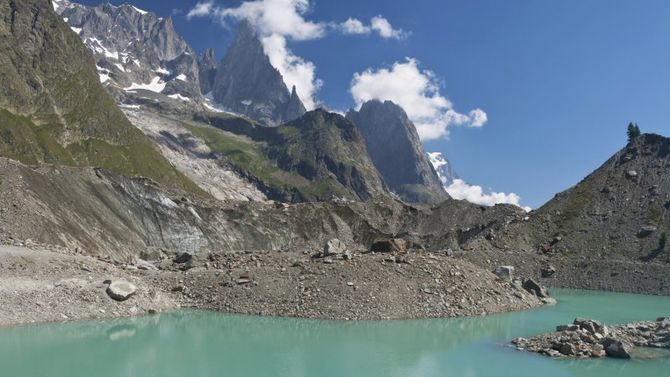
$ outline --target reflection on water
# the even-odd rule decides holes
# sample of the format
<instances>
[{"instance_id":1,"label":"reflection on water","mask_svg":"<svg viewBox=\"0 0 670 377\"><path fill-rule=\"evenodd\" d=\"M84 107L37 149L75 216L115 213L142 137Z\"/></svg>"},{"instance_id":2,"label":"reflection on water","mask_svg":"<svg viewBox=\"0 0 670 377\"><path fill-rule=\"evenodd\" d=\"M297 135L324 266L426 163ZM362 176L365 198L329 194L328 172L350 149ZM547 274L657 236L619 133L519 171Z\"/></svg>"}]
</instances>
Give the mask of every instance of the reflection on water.
<instances>
[{"instance_id":1,"label":"reflection on water","mask_svg":"<svg viewBox=\"0 0 670 377\"><path fill-rule=\"evenodd\" d=\"M666 357L630 361L608 360L554 360L520 352L506 346L508 339L551 330L556 324L569 322L576 316L590 317L612 323L655 318L670 313L670 298L575 291L558 291L558 306L530 311L464 319L374 322L340 322L222 315L215 313L188 311L133 319L19 327L0 330L0 364L3 376L161 376L400 376L575 376L662 376L670 369L670 359Z\"/></svg>"}]
</instances>

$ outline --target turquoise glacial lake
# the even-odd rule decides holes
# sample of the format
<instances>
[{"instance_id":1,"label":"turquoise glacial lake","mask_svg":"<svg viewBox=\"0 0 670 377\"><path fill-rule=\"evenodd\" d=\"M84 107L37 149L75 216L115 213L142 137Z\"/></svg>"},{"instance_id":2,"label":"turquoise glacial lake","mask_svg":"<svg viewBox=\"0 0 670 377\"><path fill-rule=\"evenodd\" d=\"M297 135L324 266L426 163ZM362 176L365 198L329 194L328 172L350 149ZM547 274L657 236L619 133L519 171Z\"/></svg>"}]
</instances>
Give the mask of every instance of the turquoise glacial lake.
<instances>
[{"instance_id":1,"label":"turquoise glacial lake","mask_svg":"<svg viewBox=\"0 0 670 377\"><path fill-rule=\"evenodd\" d=\"M650 360L556 360L518 351L507 346L508 341L519 336L528 336L552 330L557 324L570 322L577 316L597 319L609 324L640 320L652 320L659 316L670 315L670 298L662 297L567 290L555 290L558 305L529 311L473 318L405 321L343 322L228 315L201 311L186 311L133 319L24 326L0 329L0 375L8 377L94 377L120 376L129 377L281 376L301 377L356 376L448 376L467 377L490 376L541 377L564 376L670 376L670 358L662 357Z\"/></svg>"}]
</instances>

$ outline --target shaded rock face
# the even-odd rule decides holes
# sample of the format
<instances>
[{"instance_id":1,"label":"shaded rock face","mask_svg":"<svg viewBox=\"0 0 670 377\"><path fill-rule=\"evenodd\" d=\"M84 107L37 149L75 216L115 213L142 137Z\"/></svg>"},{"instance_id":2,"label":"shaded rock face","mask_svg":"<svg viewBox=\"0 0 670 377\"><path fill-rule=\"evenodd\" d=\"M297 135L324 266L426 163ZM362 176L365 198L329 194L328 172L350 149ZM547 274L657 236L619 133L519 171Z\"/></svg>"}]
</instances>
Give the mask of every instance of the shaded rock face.
<instances>
[{"instance_id":1,"label":"shaded rock face","mask_svg":"<svg viewBox=\"0 0 670 377\"><path fill-rule=\"evenodd\" d=\"M156 97L162 102L172 104L176 107L191 105L202 102L200 90L198 64L195 54L185 41L175 30L171 18L160 18L153 13L144 11L128 4L116 6L107 3L93 7L70 2L66 0L56 0L53 7L92 52L95 58L100 80L111 93L121 102L147 102L141 97Z\"/></svg>"},{"instance_id":2,"label":"shaded rock face","mask_svg":"<svg viewBox=\"0 0 670 377\"><path fill-rule=\"evenodd\" d=\"M670 249L659 247L664 234L670 234L670 213L667 204L670 198L670 138L652 134L642 134L630 143L575 186L557 195L530 217L528 223L522 225L516 224L507 230L513 236L502 235L499 241L533 250L538 250L551 257L559 258L570 255L621 258L632 260L668 262L670 258ZM630 179L630 171L636 171L634 179ZM525 240L532 240L528 245Z\"/></svg>"},{"instance_id":3,"label":"shaded rock face","mask_svg":"<svg viewBox=\"0 0 670 377\"><path fill-rule=\"evenodd\" d=\"M305 108L295 91L290 92L278 70L272 66L268 57L265 53L259 37L248 22L241 21L236 37L227 52L217 71L213 87L213 97L216 102L231 111L245 115L267 126L275 126L296 119L306 112Z\"/></svg>"},{"instance_id":4,"label":"shaded rock face","mask_svg":"<svg viewBox=\"0 0 670 377\"><path fill-rule=\"evenodd\" d=\"M233 155L229 162L243 176L253 181L259 189L270 199L285 202L304 202L342 200L366 200L389 193L381 177L369 157L364 140L356 126L341 115L318 109L307 113L295 120L276 127L260 126L246 119L216 114L195 114L194 121L212 126L223 133L217 135L235 143L235 147L219 150L225 155ZM218 142L210 136L209 145L214 147ZM238 153L243 153L246 158L236 158ZM244 137L230 139L231 134Z\"/></svg>"},{"instance_id":5,"label":"shaded rock face","mask_svg":"<svg viewBox=\"0 0 670 377\"><path fill-rule=\"evenodd\" d=\"M322 184L322 193L316 192L319 200L330 200L336 198L344 198L358 200L366 200L386 193L384 184L368 155L364 141L356 126L340 115L320 110L316 110L307 113L301 117L272 130L272 136L267 137L266 155L271 159L277 161L277 166L285 171L296 172L309 181Z\"/></svg>"},{"instance_id":6,"label":"shaded rock face","mask_svg":"<svg viewBox=\"0 0 670 377\"><path fill-rule=\"evenodd\" d=\"M373 162L381 174L389 188L407 202L436 203L444 200L448 197L437 174L424 150L414 125L409 119L402 108L390 101L381 102L374 100L364 103L358 112L352 110L347 114L347 118L356 124L365 139L367 147Z\"/></svg>"},{"instance_id":7,"label":"shaded rock face","mask_svg":"<svg viewBox=\"0 0 670 377\"><path fill-rule=\"evenodd\" d=\"M213 90L215 79L216 78L217 64L213 49L209 48L202 54L198 58L199 75L200 89L203 95L207 94Z\"/></svg>"}]
</instances>

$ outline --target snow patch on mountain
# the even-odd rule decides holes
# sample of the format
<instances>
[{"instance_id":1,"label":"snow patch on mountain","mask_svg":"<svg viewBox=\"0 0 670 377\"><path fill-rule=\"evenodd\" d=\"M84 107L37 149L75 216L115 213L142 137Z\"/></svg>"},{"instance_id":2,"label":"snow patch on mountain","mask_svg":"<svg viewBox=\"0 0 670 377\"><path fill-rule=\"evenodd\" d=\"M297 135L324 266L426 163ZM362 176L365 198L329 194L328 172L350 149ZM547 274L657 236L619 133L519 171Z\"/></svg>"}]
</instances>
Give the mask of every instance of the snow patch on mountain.
<instances>
[{"instance_id":1,"label":"snow patch on mountain","mask_svg":"<svg viewBox=\"0 0 670 377\"><path fill-rule=\"evenodd\" d=\"M130 91L145 90L152 91L157 93L161 93L165 89L166 83L162 81L159 76L155 76L151 81L151 82L147 84L143 84L133 83L128 87L124 88L125 91Z\"/></svg>"},{"instance_id":2,"label":"snow patch on mountain","mask_svg":"<svg viewBox=\"0 0 670 377\"><path fill-rule=\"evenodd\" d=\"M139 13L143 15L147 14L148 12L131 5L132 8Z\"/></svg>"},{"instance_id":3,"label":"snow patch on mountain","mask_svg":"<svg viewBox=\"0 0 670 377\"><path fill-rule=\"evenodd\" d=\"M442 153L438 152L428 152L427 154L429 158L431 164L435 170L443 186L448 186L453 182L456 177L452 169L449 161L444 157Z\"/></svg>"},{"instance_id":4,"label":"snow patch on mountain","mask_svg":"<svg viewBox=\"0 0 670 377\"><path fill-rule=\"evenodd\" d=\"M179 94L173 94L166 96L173 99L180 100L186 102L190 102L190 99L187 97L183 96Z\"/></svg>"}]
</instances>

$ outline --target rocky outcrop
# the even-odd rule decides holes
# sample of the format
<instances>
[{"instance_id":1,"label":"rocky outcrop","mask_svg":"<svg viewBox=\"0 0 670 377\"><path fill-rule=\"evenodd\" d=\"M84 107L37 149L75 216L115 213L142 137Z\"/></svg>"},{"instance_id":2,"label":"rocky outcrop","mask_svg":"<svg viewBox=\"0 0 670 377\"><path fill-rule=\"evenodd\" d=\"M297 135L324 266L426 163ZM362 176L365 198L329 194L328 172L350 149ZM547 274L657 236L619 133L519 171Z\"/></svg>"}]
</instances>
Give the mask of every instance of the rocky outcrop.
<instances>
[{"instance_id":1,"label":"rocky outcrop","mask_svg":"<svg viewBox=\"0 0 670 377\"><path fill-rule=\"evenodd\" d=\"M94 55L100 80L108 91L114 95L118 102L151 105L155 99L165 106L177 110L197 105L203 102L200 90L198 63L194 52L180 35L175 31L172 18L161 18L151 12L144 11L126 3L117 7L108 3L93 7L62 0L58 0L53 3L56 10Z\"/></svg>"},{"instance_id":2,"label":"rocky outcrop","mask_svg":"<svg viewBox=\"0 0 670 377\"><path fill-rule=\"evenodd\" d=\"M529 216L529 221L524 224L513 224L500 234L495 243L516 245L517 249L537 250L551 260L574 256L647 262L670 262L670 254L666 246L661 247L663 234L670 234L670 206L666 206L670 199L670 138L652 134L642 134L635 139L575 186L557 195L551 200ZM636 172L635 179L629 179L631 170Z\"/></svg>"},{"instance_id":3,"label":"rocky outcrop","mask_svg":"<svg viewBox=\"0 0 670 377\"><path fill-rule=\"evenodd\" d=\"M210 93L213 89L216 76L217 64L213 49L209 48L198 57L199 79L201 93L204 95Z\"/></svg>"},{"instance_id":4,"label":"rocky outcrop","mask_svg":"<svg viewBox=\"0 0 670 377\"><path fill-rule=\"evenodd\" d=\"M259 37L248 22L241 21L237 34L217 70L213 91L214 100L228 110L251 118L264 125L275 126L296 119L307 111L294 90L290 93L278 70L272 66L268 57L265 53Z\"/></svg>"},{"instance_id":5,"label":"rocky outcrop","mask_svg":"<svg viewBox=\"0 0 670 377\"><path fill-rule=\"evenodd\" d=\"M553 357L596 358L607 357L623 359L635 358L638 348L670 348L670 318L662 317L656 321L642 322L612 326L605 326L600 322L593 320L577 318L572 325L563 325L557 326L556 332L531 338L517 338L511 342L519 349L534 352Z\"/></svg>"},{"instance_id":6,"label":"rocky outcrop","mask_svg":"<svg viewBox=\"0 0 670 377\"><path fill-rule=\"evenodd\" d=\"M356 124L365 139L367 148L373 162L391 191L395 193L404 200L409 202L436 203L444 200L448 197L437 174L424 150L415 127L402 108L390 101L381 102L376 100L365 102L359 111L352 110L348 112L347 118Z\"/></svg>"}]
</instances>

